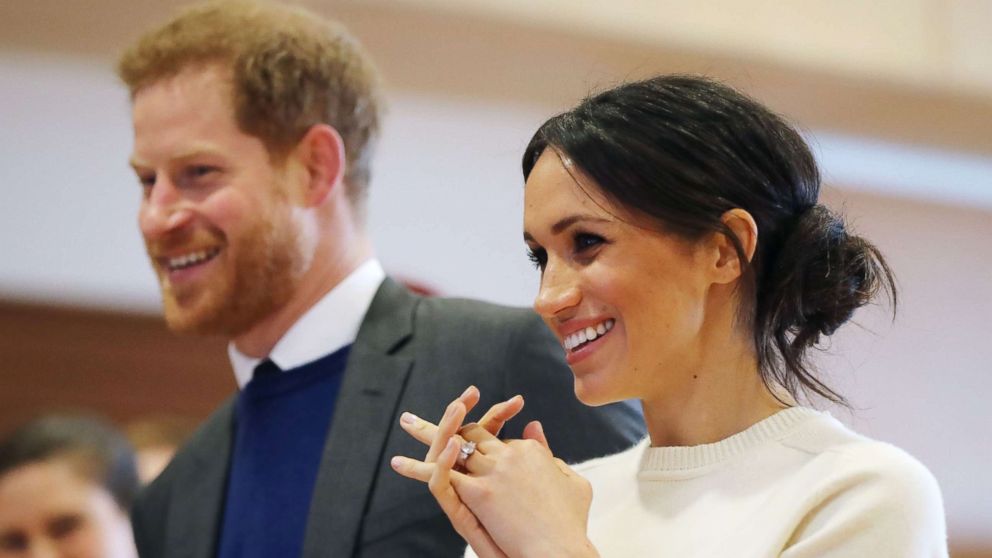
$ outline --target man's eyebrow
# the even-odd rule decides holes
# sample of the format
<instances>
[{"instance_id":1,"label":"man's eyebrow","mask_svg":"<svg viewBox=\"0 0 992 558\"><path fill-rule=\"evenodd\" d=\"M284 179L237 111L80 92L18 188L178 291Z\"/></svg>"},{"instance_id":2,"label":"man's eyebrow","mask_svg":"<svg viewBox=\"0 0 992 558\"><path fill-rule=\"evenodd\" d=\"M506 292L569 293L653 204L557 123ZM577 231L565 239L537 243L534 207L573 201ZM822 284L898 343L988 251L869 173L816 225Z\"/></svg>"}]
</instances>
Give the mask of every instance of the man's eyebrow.
<instances>
[{"instance_id":1,"label":"man's eyebrow","mask_svg":"<svg viewBox=\"0 0 992 558\"><path fill-rule=\"evenodd\" d=\"M212 147L205 145L200 146L195 146L189 149L176 154L170 158L173 161L181 161L201 156L214 156L219 155L219 151ZM136 169L139 167L144 166L134 155L128 160L131 167Z\"/></svg>"}]
</instances>

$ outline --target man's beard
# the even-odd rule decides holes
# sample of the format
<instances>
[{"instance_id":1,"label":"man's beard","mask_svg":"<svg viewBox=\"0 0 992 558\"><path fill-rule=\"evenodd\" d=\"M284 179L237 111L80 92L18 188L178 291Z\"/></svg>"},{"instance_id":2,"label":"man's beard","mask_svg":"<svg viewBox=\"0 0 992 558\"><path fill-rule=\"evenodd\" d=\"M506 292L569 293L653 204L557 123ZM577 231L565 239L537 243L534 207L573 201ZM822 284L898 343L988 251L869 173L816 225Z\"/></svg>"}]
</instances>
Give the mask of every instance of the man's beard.
<instances>
[{"instance_id":1,"label":"man's beard","mask_svg":"<svg viewBox=\"0 0 992 558\"><path fill-rule=\"evenodd\" d=\"M183 293L174 292L167 279L160 276L165 317L168 327L174 332L234 337L247 331L286 304L293 295L303 273L304 259L295 229L287 223L277 223L270 217L258 220L253 228L244 231L236 241L224 243L224 248L218 257L227 260L218 262L224 269L215 269L202 285L194 285L193 301L181 301Z\"/></svg>"}]
</instances>

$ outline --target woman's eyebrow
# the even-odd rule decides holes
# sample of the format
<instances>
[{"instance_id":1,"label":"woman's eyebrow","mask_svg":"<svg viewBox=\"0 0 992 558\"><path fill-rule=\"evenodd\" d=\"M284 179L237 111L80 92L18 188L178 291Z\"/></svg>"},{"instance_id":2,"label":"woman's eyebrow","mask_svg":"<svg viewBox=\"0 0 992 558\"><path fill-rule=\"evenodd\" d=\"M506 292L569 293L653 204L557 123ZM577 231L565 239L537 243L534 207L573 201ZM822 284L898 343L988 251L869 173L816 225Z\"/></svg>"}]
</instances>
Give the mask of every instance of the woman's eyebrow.
<instances>
[{"instance_id":1,"label":"woman's eyebrow","mask_svg":"<svg viewBox=\"0 0 992 558\"><path fill-rule=\"evenodd\" d=\"M600 223L609 221L608 219L588 214L576 214L561 219L551 226L551 230L553 234L558 234L575 224L581 222L596 222Z\"/></svg>"},{"instance_id":2,"label":"woman's eyebrow","mask_svg":"<svg viewBox=\"0 0 992 558\"><path fill-rule=\"evenodd\" d=\"M588 214L575 214L563 218L556 222L551 228L552 234L557 235L564 231L576 223L584 222L607 223L611 221L608 219ZM524 230L523 237L525 241L533 242L535 238L528 232Z\"/></svg>"}]
</instances>

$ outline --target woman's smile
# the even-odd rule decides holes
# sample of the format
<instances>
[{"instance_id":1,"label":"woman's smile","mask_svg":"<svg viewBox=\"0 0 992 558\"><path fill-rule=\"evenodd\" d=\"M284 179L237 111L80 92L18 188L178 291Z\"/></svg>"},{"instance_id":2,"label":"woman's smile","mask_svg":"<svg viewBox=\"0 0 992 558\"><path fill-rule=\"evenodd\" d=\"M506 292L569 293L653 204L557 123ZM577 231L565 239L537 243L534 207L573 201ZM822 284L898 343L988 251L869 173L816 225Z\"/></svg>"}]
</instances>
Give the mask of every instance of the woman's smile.
<instances>
[{"instance_id":1,"label":"woman's smile","mask_svg":"<svg viewBox=\"0 0 992 558\"><path fill-rule=\"evenodd\" d=\"M585 359L600 347L608 337L616 322L613 318L601 319L583 320L591 325L586 325L582 322L571 323L566 326L561 327L559 332L569 365L573 365Z\"/></svg>"}]
</instances>

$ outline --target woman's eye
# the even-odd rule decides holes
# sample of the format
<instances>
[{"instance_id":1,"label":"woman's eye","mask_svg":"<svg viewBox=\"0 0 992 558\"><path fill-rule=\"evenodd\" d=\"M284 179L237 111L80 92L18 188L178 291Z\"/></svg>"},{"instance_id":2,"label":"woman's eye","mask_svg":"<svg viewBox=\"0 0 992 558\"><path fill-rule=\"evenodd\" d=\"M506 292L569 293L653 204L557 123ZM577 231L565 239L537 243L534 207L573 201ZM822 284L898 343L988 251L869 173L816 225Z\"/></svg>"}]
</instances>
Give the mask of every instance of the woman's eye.
<instances>
[{"instance_id":1,"label":"woman's eye","mask_svg":"<svg viewBox=\"0 0 992 558\"><path fill-rule=\"evenodd\" d=\"M603 238L597 235L586 233L577 233L574 238L575 252L580 254L601 244L605 241Z\"/></svg>"},{"instance_id":2,"label":"woman's eye","mask_svg":"<svg viewBox=\"0 0 992 558\"><path fill-rule=\"evenodd\" d=\"M545 267L547 258L545 249L533 249L527 248L527 256L535 267L543 271Z\"/></svg>"}]
</instances>

